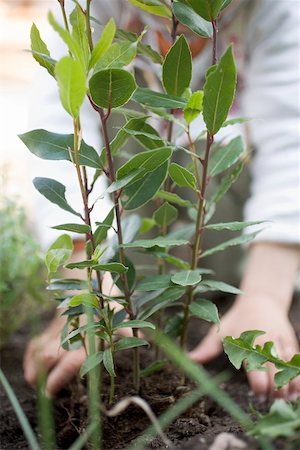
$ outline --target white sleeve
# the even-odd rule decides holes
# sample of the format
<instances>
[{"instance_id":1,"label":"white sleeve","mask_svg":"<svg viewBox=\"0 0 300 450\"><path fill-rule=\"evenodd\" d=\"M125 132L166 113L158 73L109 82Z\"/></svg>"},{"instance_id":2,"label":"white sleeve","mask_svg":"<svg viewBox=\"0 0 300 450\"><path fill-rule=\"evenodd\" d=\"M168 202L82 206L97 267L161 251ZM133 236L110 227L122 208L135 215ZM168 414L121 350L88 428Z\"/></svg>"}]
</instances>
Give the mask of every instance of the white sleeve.
<instances>
[{"instance_id":1,"label":"white sleeve","mask_svg":"<svg viewBox=\"0 0 300 450\"><path fill-rule=\"evenodd\" d=\"M266 0L258 0L248 23L248 32L246 46L248 61L244 91L242 100L243 114L255 119L250 123L251 140L256 150L251 169L252 175L251 196L245 207L245 220L268 220L271 224L255 239L287 243L300 243L300 130L299 111L300 107L299 82L299 33L300 29L298 1Z\"/></svg>"},{"instance_id":2,"label":"white sleeve","mask_svg":"<svg viewBox=\"0 0 300 450\"><path fill-rule=\"evenodd\" d=\"M41 128L58 133L73 133L72 119L60 104L58 89L55 79L48 74L44 68L37 67L36 78L32 84L29 130ZM74 166L69 161L46 161L28 154L31 178L38 177L53 178L66 186L66 198L70 205L77 211L82 212L82 201ZM34 189L33 210L35 217L33 222L37 224L37 233L43 247L47 248L61 232L51 229L51 227L59 224L78 222L78 218L51 203ZM92 145L99 154L102 147L100 125L98 117L86 100L81 111L81 122L83 133L83 138L87 144ZM58 59L67 54L67 48L53 29L47 29L43 37L47 44L53 58ZM99 221L103 220L113 205L107 197L98 201L93 213L92 218ZM96 193L91 197L91 201L103 193L106 187L106 181L103 175L95 186ZM54 16L59 19L61 15L57 1L53 9ZM66 2L67 8L74 7L73 2ZM92 177L94 170L88 168L88 174ZM107 15L104 21L104 25L107 20Z\"/></svg>"}]
</instances>

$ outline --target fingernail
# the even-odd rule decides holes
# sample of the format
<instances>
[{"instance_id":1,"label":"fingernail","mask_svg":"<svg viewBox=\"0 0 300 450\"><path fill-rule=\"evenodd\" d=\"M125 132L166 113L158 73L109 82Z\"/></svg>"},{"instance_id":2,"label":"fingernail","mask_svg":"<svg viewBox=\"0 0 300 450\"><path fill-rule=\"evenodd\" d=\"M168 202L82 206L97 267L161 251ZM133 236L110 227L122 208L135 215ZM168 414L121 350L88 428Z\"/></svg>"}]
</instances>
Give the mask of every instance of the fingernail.
<instances>
[{"instance_id":1,"label":"fingernail","mask_svg":"<svg viewBox=\"0 0 300 450\"><path fill-rule=\"evenodd\" d=\"M266 402L267 398L266 395L262 394L261 394L257 396L257 399L258 403L262 403L261 404Z\"/></svg>"}]
</instances>

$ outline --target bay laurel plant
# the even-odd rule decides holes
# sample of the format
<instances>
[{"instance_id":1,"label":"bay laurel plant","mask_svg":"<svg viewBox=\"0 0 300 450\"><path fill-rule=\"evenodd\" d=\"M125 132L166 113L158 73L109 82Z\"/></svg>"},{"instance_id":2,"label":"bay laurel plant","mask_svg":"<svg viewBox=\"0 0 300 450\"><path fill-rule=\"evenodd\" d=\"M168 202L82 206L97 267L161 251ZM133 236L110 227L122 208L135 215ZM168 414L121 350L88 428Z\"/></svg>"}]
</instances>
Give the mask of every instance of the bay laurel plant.
<instances>
[{"instance_id":1,"label":"bay laurel plant","mask_svg":"<svg viewBox=\"0 0 300 450\"><path fill-rule=\"evenodd\" d=\"M161 328L185 349L189 319L194 316L218 324L219 319L216 305L205 298L208 291L221 291L227 293L241 293L238 289L214 278L210 271L201 268L201 259L230 247L250 242L258 231L240 235L204 251L203 240L207 232L214 233L224 229L239 232L257 223L247 222L213 223L212 218L216 206L242 172L245 151L242 139L237 137L224 146L216 142L215 137L223 127L232 123L227 117L234 99L237 75L232 45L217 59L217 24L219 16L230 0L208 0L204 2L193 0L126 0L130 4L167 23L172 44L165 57L144 42L147 28L139 35L118 28L112 17L102 29L98 41L93 37L93 29L98 29L101 18L91 16L91 0L75 3L71 16L67 16L64 1L60 0L62 22L50 12L48 16L50 24L66 46L66 55L58 61L54 60L35 25L31 28L31 49L34 58L57 82L61 104L73 125L73 134L60 134L44 129L33 130L20 136L25 145L38 157L48 160L69 160L80 189L81 197L76 205L69 205L65 185L50 178L34 178L34 186L48 200L69 213L76 220L53 227L64 232L49 248L46 257L50 290L57 292L66 318L66 325L62 334L62 345L67 350L83 344L88 356L81 369L82 376L88 373L96 374L93 383L97 383L96 367L107 371L111 380L110 401L114 399L116 374L114 361L120 351L133 348L133 383L138 392L140 383L140 346L148 346L147 330ZM265 348L252 347L257 332L241 335L239 341L228 338L225 348L235 366L239 367L242 361L250 355L249 369L270 360L285 371L278 382L280 386L299 374L299 355L287 364L275 357L270 344ZM211 40L212 55L203 90L192 91L190 87L193 71L191 51L185 35L178 32L179 23L201 37ZM103 148L95 149L88 144L89 137L81 126L81 107L86 98L101 128ZM153 90L152 86L138 86L134 68L136 58L147 58L157 75L161 74L161 91ZM73 242L68 232L76 233L85 241L86 259L69 262L73 252ZM151 260L157 274L147 275L133 262L132 251L140 252L146 260ZM105 218L92 224L91 212L100 211L104 196L111 196L112 208ZM59 277L61 266L86 272L85 280ZM119 291L115 294L103 290L103 277L108 271ZM202 114L204 124L196 139L191 133L191 123ZM139 145L139 151L133 155L121 151L132 139ZM117 114L123 118L123 124L112 133L110 126L112 117ZM140 218L139 208L152 203L155 213ZM189 259L174 255L174 247L191 250ZM207 193L208 183L217 176L220 181L212 195ZM186 224L176 228L179 211L186 216ZM107 179L107 191L99 190L99 178ZM167 309L176 304L178 313L168 316ZM132 336L121 335L124 328L131 328ZM91 202L91 192L96 192L97 202ZM190 158L188 163L182 163L182 156Z\"/></svg>"}]
</instances>

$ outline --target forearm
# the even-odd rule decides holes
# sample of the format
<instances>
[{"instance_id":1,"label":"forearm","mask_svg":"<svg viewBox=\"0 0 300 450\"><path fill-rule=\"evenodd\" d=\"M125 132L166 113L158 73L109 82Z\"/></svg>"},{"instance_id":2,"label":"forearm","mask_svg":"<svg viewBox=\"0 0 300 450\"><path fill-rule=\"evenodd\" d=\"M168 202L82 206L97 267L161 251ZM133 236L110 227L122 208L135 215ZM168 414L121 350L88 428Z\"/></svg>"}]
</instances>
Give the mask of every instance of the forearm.
<instances>
[{"instance_id":1,"label":"forearm","mask_svg":"<svg viewBox=\"0 0 300 450\"><path fill-rule=\"evenodd\" d=\"M249 258L243 279L241 285L241 289L245 295L238 297L237 302L246 302L248 296L251 300L251 307L253 307L253 302L257 301L272 300L273 304L283 308L287 313L292 300L296 277L300 266L300 250L299 246L286 245L277 243L265 242L258 242L251 245L249 249Z\"/></svg>"}]
</instances>

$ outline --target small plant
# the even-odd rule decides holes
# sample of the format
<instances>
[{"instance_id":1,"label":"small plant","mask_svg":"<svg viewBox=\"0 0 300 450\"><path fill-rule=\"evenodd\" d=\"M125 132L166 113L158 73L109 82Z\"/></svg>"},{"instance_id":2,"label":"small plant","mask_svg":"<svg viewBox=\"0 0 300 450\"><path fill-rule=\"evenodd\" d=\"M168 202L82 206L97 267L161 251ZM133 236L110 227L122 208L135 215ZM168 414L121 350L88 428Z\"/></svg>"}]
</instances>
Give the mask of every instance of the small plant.
<instances>
[{"instance_id":1,"label":"small plant","mask_svg":"<svg viewBox=\"0 0 300 450\"><path fill-rule=\"evenodd\" d=\"M1 235L0 248L0 314L1 318L0 333L0 342L2 346L6 342L13 332L17 330L25 321L30 319L34 310L43 303L45 295L43 294L44 286L43 273L44 271L42 258L39 246L30 232L25 212L15 200L3 198L3 202L0 207L0 231Z\"/></svg>"},{"instance_id":2,"label":"small plant","mask_svg":"<svg viewBox=\"0 0 300 450\"><path fill-rule=\"evenodd\" d=\"M114 361L120 351L133 348L133 383L138 393L140 386L140 362L139 347L149 345L149 341L139 335L139 331L156 330L177 339L182 349L186 347L188 322L192 316L216 323L220 322L216 305L205 297L208 291L239 293L237 288L212 278L212 272L201 268L202 259L227 248L249 242L256 236L256 232L235 237L203 252L204 234L225 229L238 232L258 222L212 223L215 206L242 172L245 151L242 140L239 136L224 146L214 140L221 128L232 123L226 120L235 95L236 69L231 45L217 60L217 21L221 11L231 2L227 0L200 2L193 1L127 0L132 4L169 22L171 32L172 46L164 58L143 41L147 28L139 35L117 29L113 18L106 24L98 41L94 42L92 30L99 23L90 16L91 0L87 0L84 8L77 1L69 19L62 0L60 2L64 26L50 12L48 18L53 29L67 46L66 56L55 62L35 25L31 28L31 49L34 57L57 81L61 103L73 125L73 135L66 135L40 129L25 133L19 137L33 154L47 160L68 160L73 167L81 193L81 205L72 206L68 203L65 186L54 179L34 178L35 188L50 201L71 214L77 221L53 226L59 230L78 233L86 242L86 259L70 263L73 250L72 238L64 233L50 246L46 256L50 289L58 292L62 307L66 308L67 322L63 331L62 344L66 349L75 342L85 346L87 357L81 369L81 375L89 374L90 420L98 420L102 370L107 370L111 380L110 403L114 400L116 374ZM212 55L203 90L191 91L190 86L193 70L191 51L184 34L177 34L179 22L200 36L212 40ZM141 56L150 60L162 72L160 92L137 85L133 70L125 67ZM89 137L81 127L81 107L86 97L101 127L104 148L96 149L87 144ZM145 276L129 257L129 249L142 252L146 261L155 261L157 275ZM226 340L227 351L236 366L248 356L242 347L250 343L248 334L243 334L235 348L236 358L230 348L238 341ZM101 210L101 198L110 194L113 207L102 222L91 223L91 210ZM86 280L59 278L57 274L61 266L71 269L83 269L87 274ZM122 115L124 122L111 139L108 131L112 114ZM119 289L118 294L103 291L103 277L108 271ZM138 142L141 151L124 159L123 147L131 138ZM246 349L280 365L286 364L276 359L269 346L263 349ZM134 212L150 201L157 207L151 217L140 217ZM292 366L289 375L281 378L282 385L300 373L298 357L284 367ZM195 139L191 134L191 124L201 114L205 124ZM208 197L207 187L211 178L222 175L215 193ZM176 223L179 210L185 214L188 223L175 231L170 228ZM176 246L190 249L190 256L186 260L171 253ZM229 399L221 403L237 417L240 412ZM108 186L105 192L98 192L97 180L101 177L107 180ZM174 305L181 306L181 311L170 318L165 311ZM141 106L143 112L138 112L127 105L130 100ZM93 448L100 448L100 433L92 438ZM132 337L121 337L123 328L132 328ZM180 163L181 155L189 155L190 163L186 165ZM80 326L80 316L87 314L87 325ZM154 118L161 124L156 128L150 124L149 117ZM89 196L96 190L98 200L92 204ZM88 177L86 167L94 169L93 178ZM185 137L186 145L178 144L178 136ZM106 243L109 229L115 235ZM204 143L204 151L199 150L199 142ZM146 238L150 230L153 237ZM250 424L246 417L243 423ZM158 339L157 345L164 347ZM78 291L76 295L67 292Z\"/></svg>"}]
</instances>

